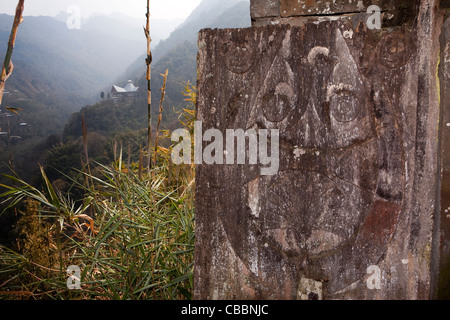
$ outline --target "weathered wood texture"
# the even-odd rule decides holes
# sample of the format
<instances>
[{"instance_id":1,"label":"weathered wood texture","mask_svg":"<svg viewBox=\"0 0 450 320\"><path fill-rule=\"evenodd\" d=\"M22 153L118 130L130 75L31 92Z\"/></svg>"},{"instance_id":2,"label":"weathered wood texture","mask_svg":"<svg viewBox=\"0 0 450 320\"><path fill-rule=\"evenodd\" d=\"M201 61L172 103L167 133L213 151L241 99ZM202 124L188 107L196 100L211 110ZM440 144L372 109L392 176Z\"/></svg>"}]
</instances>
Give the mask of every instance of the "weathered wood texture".
<instances>
[{"instance_id":1,"label":"weathered wood texture","mask_svg":"<svg viewBox=\"0 0 450 320\"><path fill-rule=\"evenodd\" d=\"M269 24L274 24L289 23L293 25L301 25L310 22L341 19L345 19L355 24L368 17L367 10L370 6L375 5L379 7L382 13L383 26L392 26L401 25L406 22L410 21L412 14L416 7L415 1L407 0L317 0L251 0L251 16L254 26L259 26Z\"/></svg>"},{"instance_id":2,"label":"weathered wood texture","mask_svg":"<svg viewBox=\"0 0 450 320\"><path fill-rule=\"evenodd\" d=\"M441 144L442 148L442 164L441 169L443 174L441 192L441 228L442 232L441 237L441 250L439 288L437 298L446 300L450 299L450 1L441 1L441 8L446 9L446 13L441 36L441 51L439 75L441 92L442 128Z\"/></svg>"},{"instance_id":3,"label":"weathered wood texture","mask_svg":"<svg viewBox=\"0 0 450 320\"><path fill-rule=\"evenodd\" d=\"M438 85L436 75L442 19L433 1L421 1L414 26L387 31L371 31L361 24L357 28L347 21L330 21L298 27L286 25L257 27L245 29L201 30L199 38L197 118L203 122L203 131L214 127L225 133L225 129L280 129L280 168L275 176L261 176L260 165L198 165L196 176L196 220L195 299L428 299L433 293L435 280L432 273L439 258L435 240L437 211L439 116ZM380 271L380 289L369 289L367 268L375 265Z\"/></svg>"}]
</instances>

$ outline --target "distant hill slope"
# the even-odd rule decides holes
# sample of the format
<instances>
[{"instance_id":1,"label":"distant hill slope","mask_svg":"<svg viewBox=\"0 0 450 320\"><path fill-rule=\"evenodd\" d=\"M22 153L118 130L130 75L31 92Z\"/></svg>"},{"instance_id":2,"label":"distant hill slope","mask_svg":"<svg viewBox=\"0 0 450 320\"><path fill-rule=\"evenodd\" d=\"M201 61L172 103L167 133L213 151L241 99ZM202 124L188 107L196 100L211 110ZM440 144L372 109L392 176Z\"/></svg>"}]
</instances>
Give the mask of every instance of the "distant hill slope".
<instances>
[{"instance_id":1,"label":"distant hill slope","mask_svg":"<svg viewBox=\"0 0 450 320\"><path fill-rule=\"evenodd\" d=\"M34 150L32 158L38 161L41 150L35 150L40 143L50 135L60 135L71 114L79 111L83 106L97 102L103 87L112 85L127 68L145 50L146 44L143 29L127 22L125 18L112 15L107 18L109 25L114 24L116 29L108 31L105 19L99 16L84 22L80 30L69 30L62 16L58 19L42 16L37 17L25 16L24 21L19 27L13 55L14 71L6 83L6 93L0 111L0 151L0 173L7 173L6 164L13 160L17 171L25 176L32 166L36 167L37 163L30 163L27 152ZM13 16L0 14L0 61L3 62L13 21ZM20 108L19 115L9 113L4 107ZM142 41L136 40L142 36Z\"/></svg>"},{"instance_id":2,"label":"distant hill slope","mask_svg":"<svg viewBox=\"0 0 450 320\"><path fill-rule=\"evenodd\" d=\"M159 44L152 53L153 57L152 70L152 104L156 106L159 102L159 96L158 92L162 85L162 77L159 75L169 68L169 74L166 92L165 106L170 110L174 107L179 110L184 104L183 87L183 83L190 81L192 85L196 85L196 58L198 50L197 45L197 36L199 31L203 28L242 28L251 26L249 0L230 0L226 1L220 0L203 0L183 24L171 33L170 37ZM143 55L136 60L128 69L122 77L122 81L129 79L135 79L141 88L146 88L145 73L146 73L145 56ZM157 112L156 107L152 112Z\"/></svg>"},{"instance_id":3,"label":"distant hill slope","mask_svg":"<svg viewBox=\"0 0 450 320\"><path fill-rule=\"evenodd\" d=\"M26 17L26 22L20 26L17 44L13 58L16 68L7 83L7 91L20 90L6 99L10 106L24 108L16 122L28 124L26 132L20 133L26 139L14 141L12 148L14 157L23 161L16 160L16 169L24 175L33 176L31 165L37 172L36 163L30 164L25 152L32 152L35 160L47 165L45 155L54 145L60 152L59 142L70 145L74 141L78 141L81 134L81 114L84 114L89 135L96 135L97 150L102 150L100 141L108 141L117 134L132 134L145 130L147 125L146 73L145 56L136 59L142 47L142 43L133 42L101 31L68 30L63 22L47 17ZM249 1L230 0L232 1L204 0L186 21L152 51L160 57L152 62L152 102L153 130L156 126L162 79L160 74L169 69L161 129L169 128L174 129L179 124L175 110L179 110L187 104L182 93L185 84L188 80L192 85L196 84L197 33L201 28L228 27L250 27ZM135 85L141 88L139 95L133 99L115 104L111 100L100 101L100 92L109 93L113 84L124 86L128 79L133 80ZM12 17L0 16L0 54L5 51L5 40L9 35ZM57 134L38 146L38 137L44 137L53 133ZM134 45L137 53L132 60L130 50L134 52ZM126 71L130 61L136 61ZM76 108L88 104L82 111ZM89 102L89 94L93 97ZM79 155L75 155L75 159L79 159ZM7 145L6 141L0 147Z\"/></svg>"},{"instance_id":4,"label":"distant hill slope","mask_svg":"<svg viewBox=\"0 0 450 320\"><path fill-rule=\"evenodd\" d=\"M225 27L236 28L248 27L251 25L249 0L203 0L187 19L184 23L179 26L166 40L160 42L153 52L153 58L156 62L169 51L184 41L189 41L193 43L197 43L197 36L200 29L205 28L227 28Z\"/></svg>"},{"instance_id":5,"label":"distant hill slope","mask_svg":"<svg viewBox=\"0 0 450 320\"><path fill-rule=\"evenodd\" d=\"M79 112L73 114L64 129L63 136L64 141L75 139L81 136L81 114L83 113L86 121L86 125L89 132L96 132L102 135L107 136L122 131L145 129L147 126L147 84L144 75L134 84L141 89L137 98L124 100L123 103L120 99L116 105L110 100L101 101L91 106L86 106ZM154 88L152 95L153 112L155 119L158 113L159 103L163 78L161 75L167 69L169 69L169 79L166 85L166 97L164 101L163 127L170 127L175 125L179 125L172 107L179 109L186 105L185 98L182 92L184 82L189 81L195 85L196 73L196 69L195 60L197 52L197 46L187 41L186 41L170 51L158 62L152 65L152 85ZM119 83L119 85L124 85L124 83Z\"/></svg>"},{"instance_id":6,"label":"distant hill slope","mask_svg":"<svg viewBox=\"0 0 450 320\"><path fill-rule=\"evenodd\" d=\"M169 68L161 129L174 129L179 127L178 115L174 112L179 110L187 105L183 92L186 82L196 85L197 72L196 59L198 50L197 43L197 36L199 29L207 27L250 27L249 1L228 1L204 0L188 19L164 41L159 44L154 51L164 53L152 63L152 117L154 131L156 126L163 79L162 74ZM135 85L140 88L139 96L115 104L110 100L105 100L84 108L80 112L74 113L66 125L63 132L63 139L65 143L78 139L82 135L80 123L83 113L88 133L97 135L105 140L117 135L141 131L147 129L147 87L145 57L141 55L116 84L123 87L129 79L133 80ZM110 91L113 83L106 90Z\"/></svg>"},{"instance_id":7,"label":"distant hill slope","mask_svg":"<svg viewBox=\"0 0 450 320\"><path fill-rule=\"evenodd\" d=\"M32 83L24 83L28 86L33 85L33 90L29 91L30 95L33 91L50 93L54 95L60 94L64 95L73 94L84 97L91 97L97 94L101 86L125 71L129 64L138 57L142 49L142 43L134 40L128 40L92 30L69 30L64 23L49 17L30 17L26 17L19 30L13 57L13 63L25 72L13 74L6 86L21 90L22 76L26 71L32 79ZM3 59L12 23L13 17L6 15L0 15L0 58ZM42 84L42 79L47 85Z\"/></svg>"}]
</instances>

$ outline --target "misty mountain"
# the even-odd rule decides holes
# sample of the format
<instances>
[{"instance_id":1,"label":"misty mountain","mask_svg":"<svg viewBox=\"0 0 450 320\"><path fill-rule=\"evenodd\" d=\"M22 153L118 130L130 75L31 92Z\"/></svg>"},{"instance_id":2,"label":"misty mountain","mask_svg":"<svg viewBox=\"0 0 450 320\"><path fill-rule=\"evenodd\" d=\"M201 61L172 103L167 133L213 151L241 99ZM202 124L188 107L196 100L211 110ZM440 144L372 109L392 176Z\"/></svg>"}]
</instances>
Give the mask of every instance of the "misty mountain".
<instances>
[{"instance_id":1,"label":"misty mountain","mask_svg":"<svg viewBox=\"0 0 450 320\"><path fill-rule=\"evenodd\" d=\"M132 17L119 13L113 13L108 15L93 15L87 20L82 23L82 28L86 30L105 34L106 35L114 36L126 40L131 40L136 41L142 44L141 53L146 51L146 40L143 29L146 23L146 19L144 13L141 19ZM152 49L162 40L167 38L170 34L183 20L179 19L167 20L159 19L152 19L151 31L152 41Z\"/></svg>"},{"instance_id":2,"label":"misty mountain","mask_svg":"<svg viewBox=\"0 0 450 320\"><path fill-rule=\"evenodd\" d=\"M203 0L187 19L152 51L153 62L152 65L152 91L157 93L162 84L162 79L160 75L168 68L169 74L166 95L166 102L170 107L175 106L177 109L183 105L183 97L181 93L183 89L183 82L190 81L194 86L196 82L196 68L197 42L198 32L203 28L243 28L251 26L249 0ZM121 77L122 81L129 79L136 79L139 83L141 87L146 87L145 78L145 55L142 55L133 63ZM153 96L152 103L158 103L160 97ZM185 54L184 58L179 56L181 53ZM189 73L185 72L190 69Z\"/></svg>"},{"instance_id":3,"label":"misty mountain","mask_svg":"<svg viewBox=\"0 0 450 320\"><path fill-rule=\"evenodd\" d=\"M19 28L13 58L13 62L17 69L7 83L10 90L23 89L25 94L33 99L37 93L62 94L78 101L82 97L84 102L70 108L70 112L78 110L89 101L93 102L98 95L102 86L109 85L117 79L146 49L146 41L143 30L145 19L137 19L118 13L107 15L94 15L87 20L82 20L81 30L69 30L66 25L67 13L62 12L55 18L41 16L37 17L27 16ZM169 34L180 21L176 20L154 20L152 28L152 36L154 45ZM0 15L0 59L3 59L13 20L12 16Z\"/></svg>"},{"instance_id":4,"label":"misty mountain","mask_svg":"<svg viewBox=\"0 0 450 320\"><path fill-rule=\"evenodd\" d=\"M200 4L182 24L174 31L170 34L169 38L161 42L155 49L153 53L153 61L157 62L164 55L179 44L185 41L189 41L196 44L198 32L203 28L241 28L251 26L250 13L250 7L249 0L203 0Z\"/></svg>"},{"instance_id":5,"label":"misty mountain","mask_svg":"<svg viewBox=\"0 0 450 320\"><path fill-rule=\"evenodd\" d=\"M219 16L229 9L242 2L249 4L249 0L203 0L193 11L181 26L187 25L193 22L197 24L204 20L205 24L210 24L219 18Z\"/></svg>"},{"instance_id":6,"label":"misty mountain","mask_svg":"<svg viewBox=\"0 0 450 320\"><path fill-rule=\"evenodd\" d=\"M245 1L231 0L227 1L203 0L199 5L182 25L172 32L169 38L163 41L155 48L154 53L157 58L153 60L152 69L152 92L158 92L162 85L162 77L159 75L169 68L169 75L167 83L165 103L171 111L173 106L178 109L184 106L184 97L182 93L185 82L189 81L192 85L196 85L196 59L198 50L197 43L198 32L203 28L242 28L251 26L249 7L249 1ZM145 87L145 74L142 68L135 71L135 76L137 75L140 85ZM156 105L159 101L159 95L152 95L152 103ZM142 63L141 57L135 64ZM129 73L130 80L135 78Z\"/></svg>"},{"instance_id":7,"label":"misty mountain","mask_svg":"<svg viewBox=\"0 0 450 320\"><path fill-rule=\"evenodd\" d=\"M77 102L89 102L98 93L99 87L115 78L126 70L127 66L138 57L142 49L142 44L135 40L129 40L91 30L69 30L65 23L49 17L30 17L25 17L24 23L20 24L13 56L13 62L18 71L13 73L6 86L10 90L18 90L24 93L31 99L36 99L41 102L39 98L43 95L47 95L49 99L56 96L63 96L69 101L73 99ZM3 59L13 19L13 16L0 15L0 59ZM82 107L83 103L79 106L69 102L67 106L61 106L61 112L72 112Z\"/></svg>"},{"instance_id":8,"label":"misty mountain","mask_svg":"<svg viewBox=\"0 0 450 320\"><path fill-rule=\"evenodd\" d=\"M107 17L95 16L90 20L82 21L81 30L68 30L63 14L58 19L42 16L37 17L25 16L24 21L19 27L13 55L14 71L6 83L5 93L0 112L0 139L0 172L7 172L4 165L13 157L18 173L24 172L30 168L27 152L34 151L33 160L39 158L36 148L42 140L53 134L60 135L65 124L69 119L71 114L80 110L83 106L94 103L99 100L101 89L106 86L110 87L127 68L147 47L142 25L123 16L111 15ZM14 17L4 14L0 16L0 61L3 62ZM21 109L17 115L7 111L4 106Z\"/></svg>"}]
</instances>

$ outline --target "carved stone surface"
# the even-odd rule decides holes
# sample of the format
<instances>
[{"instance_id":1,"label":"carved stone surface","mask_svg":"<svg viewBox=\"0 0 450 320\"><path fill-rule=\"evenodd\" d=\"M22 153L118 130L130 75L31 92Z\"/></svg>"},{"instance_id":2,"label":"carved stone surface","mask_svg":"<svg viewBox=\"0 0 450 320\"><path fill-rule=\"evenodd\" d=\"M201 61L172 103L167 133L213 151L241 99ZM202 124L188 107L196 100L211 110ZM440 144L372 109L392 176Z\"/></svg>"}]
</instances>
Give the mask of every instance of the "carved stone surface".
<instances>
[{"instance_id":1,"label":"carved stone surface","mask_svg":"<svg viewBox=\"0 0 450 320\"><path fill-rule=\"evenodd\" d=\"M253 18L270 17L275 16L279 16L279 0L250 0L250 7L251 17Z\"/></svg>"},{"instance_id":2,"label":"carved stone surface","mask_svg":"<svg viewBox=\"0 0 450 320\"><path fill-rule=\"evenodd\" d=\"M270 24L278 25L281 24L290 24L296 26L300 26L306 23L329 20L344 19L352 22L355 27L361 20L365 21L373 14L374 10L380 10L382 19L383 26L388 27L404 25L405 23L412 24L416 6L416 2L408 0L306 0L251 0L251 14L254 26L258 26Z\"/></svg>"},{"instance_id":3,"label":"carved stone surface","mask_svg":"<svg viewBox=\"0 0 450 320\"><path fill-rule=\"evenodd\" d=\"M389 6L389 1L377 0L350 0L336 0L332 1L324 0L280 0L280 12L282 17L305 15L326 15L340 13L345 13L364 12L371 5L377 5L386 10Z\"/></svg>"},{"instance_id":4,"label":"carved stone surface","mask_svg":"<svg viewBox=\"0 0 450 320\"><path fill-rule=\"evenodd\" d=\"M202 30L199 35L198 96L197 115L205 130L215 127L224 133L228 129L279 129L280 164L278 173L269 177L260 174L261 165L198 165L196 177L196 226L195 297L199 299L401 299L428 298L431 293L432 238L436 199L432 193L437 187L437 124L439 112L433 66L437 65L437 47L433 45L436 35L429 31L424 18L416 28L404 28L395 32L379 33L341 21L307 24L301 28L285 25L242 29ZM369 286L371 266L379 271L380 290ZM428 7L423 5L420 15L429 15Z\"/></svg>"},{"instance_id":5,"label":"carved stone surface","mask_svg":"<svg viewBox=\"0 0 450 320\"><path fill-rule=\"evenodd\" d=\"M439 290L437 298L446 300L450 299L450 3L448 0L446 6L448 8L443 27L441 37L441 53L439 74L441 91L442 117L441 115L442 133L441 139L442 155L442 166L443 176L441 190L441 237L441 252ZM445 4L441 1L441 8Z\"/></svg>"}]
</instances>

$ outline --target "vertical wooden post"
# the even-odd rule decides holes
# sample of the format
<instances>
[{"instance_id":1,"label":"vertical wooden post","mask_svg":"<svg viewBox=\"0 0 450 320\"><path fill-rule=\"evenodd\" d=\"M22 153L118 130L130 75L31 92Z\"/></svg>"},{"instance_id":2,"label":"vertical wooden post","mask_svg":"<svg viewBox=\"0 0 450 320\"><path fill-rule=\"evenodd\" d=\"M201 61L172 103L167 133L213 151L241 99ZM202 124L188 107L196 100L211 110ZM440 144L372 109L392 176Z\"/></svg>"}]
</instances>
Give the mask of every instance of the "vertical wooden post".
<instances>
[{"instance_id":1,"label":"vertical wooden post","mask_svg":"<svg viewBox=\"0 0 450 320\"><path fill-rule=\"evenodd\" d=\"M147 8L146 19L147 17L146 24L145 33L147 40L147 59L146 57L147 72L146 77L147 81L148 103L147 101L148 107L148 131L147 148L148 150L147 167L149 173L151 169L151 142L152 138L151 115L151 101L152 97L151 84L151 71L152 55L150 46L152 41L150 31L150 0L147 0Z\"/></svg>"},{"instance_id":2,"label":"vertical wooden post","mask_svg":"<svg viewBox=\"0 0 450 320\"><path fill-rule=\"evenodd\" d=\"M13 24L8 43L8 46L1 74L0 75L0 106L2 103L3 94L6 80L8 79L11 74L13 70L13 65L11 59L17 35L18 27L23 20L24 0L20 0L16 8L15 18Z\"/></svg>"},{"instance_id":3,"label":"vertical wooden post","mask_svg":"<svg viewBox=\"0 0 450 320\"><path fill-rule=\"evenodd\" d=\"M252 2L252 20L259 28L202 30L199 34L198 96L197 115L203 129L223 136L223 151L219 143L203 144L204 156L215 155L216 163L197 164L196 180L196 230L195 295L196 299L429 299L435 296L439 261L439 218L440 154L439 150L440 124L439 82L437 75L443 17L436 0L424 0L417 3L401 1L374 1L381 10L367 13L368 1L338 1L316 7L313 1L266 0ZM279 147L279 169L270 175L261 173L268 167L267 162L250 163L252 148L245 144L246 164L221 163L221 154L236 153L239 138L233 144L226 141L228 130L247 132L246 144L256 134L261 149L261 137L269 133L269 145ZM372 29L367 22L372 14L380 14L380 20L390 28ZM234 145L235 150L225 149Z\"/></svg>"}]
</instances>

